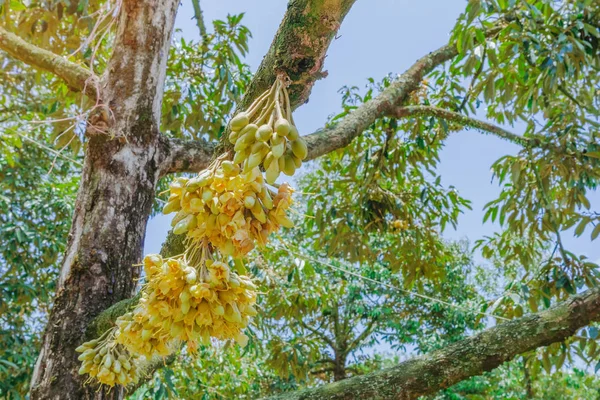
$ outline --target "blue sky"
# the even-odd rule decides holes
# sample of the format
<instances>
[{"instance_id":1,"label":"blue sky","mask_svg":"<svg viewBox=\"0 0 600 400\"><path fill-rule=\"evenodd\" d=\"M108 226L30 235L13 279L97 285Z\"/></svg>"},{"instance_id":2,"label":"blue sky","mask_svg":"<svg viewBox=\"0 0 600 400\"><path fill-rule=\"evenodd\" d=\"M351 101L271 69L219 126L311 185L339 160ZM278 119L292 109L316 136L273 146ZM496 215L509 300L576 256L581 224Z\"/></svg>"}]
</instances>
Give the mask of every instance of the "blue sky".
<instances>
[{"instance_id":1,"label":"blue sky","mask_svg":"<svg viewBox=\"0 0 600 400\"><path fill-rule=\"evenodd\" d=\"M328 77L317 82L308 103L297 110L293 116L301 132L309 133L323 126L329 115L339 113L340 97L337 91L344 85L363 87L370 76L378 80L388 73L401 73L419 58L447 42L449 32L467 3L463 0L359 0L350 11L330 48L324 67L329 73ZM472 241L494 232L498 227L488 223L482 226L483 205L495 198L499 192L497 184L492 184L490 167L500 156L517 153L518 148L510 143L472 131L458 132L449 138L441 154L440 170L445 185L454 185L462 196L472 200L473 210L460 217L458 231L446 230L445 236L452 239L468 238ZM224 18L227 14L245 12L244 24L249 27L253 35L250 44L250 53L245 60L255 72L269 46L286 10L287 0L200 0L208 29L212 27L211 20ZM149 222L145 249L146 253L159 251L169 228L170 216L158 216ZM589 241L589 231L581 238L574 238L567 231L563 239L567 247L575 253L587 255L590 259L600 261L599 239L594 243ZM178 14L176 26L187 39L199 39L190 0L184 0ZM591 194L592 209L600 210L600 192ZM518 127L510 129L519 134Z\"/></svg>"}]
</instances>

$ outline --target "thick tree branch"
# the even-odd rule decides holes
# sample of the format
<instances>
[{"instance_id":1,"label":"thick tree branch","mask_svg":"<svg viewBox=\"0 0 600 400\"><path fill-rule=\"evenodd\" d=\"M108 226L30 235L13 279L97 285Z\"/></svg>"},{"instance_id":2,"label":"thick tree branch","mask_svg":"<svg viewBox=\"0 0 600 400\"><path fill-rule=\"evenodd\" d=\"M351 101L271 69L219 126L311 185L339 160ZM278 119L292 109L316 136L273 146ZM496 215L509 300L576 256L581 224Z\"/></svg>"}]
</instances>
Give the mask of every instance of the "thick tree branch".
<instances>
[{"instance_id":1,"label":"thick tree branch","mask_svg":"<svg viewBox=\"0 0 600 400\"><path fill-rule=\"evenodd\" d=\"M375 121L405 103L409 95L416 90L425 76L440 65L452 59L458 55L458 50L454 44L447 44L418 60L394 82L374 98L363 104L345 117L336 125L305 136L308 146L308 161L338 149L345 147L350 144L352 140L361 134ZM486 37L493 37L504 27L500 21L499 24L486 32Z\"/></svg>"},{"instance_id":2,"label":"thick tree branch","mask_svg":"<svg viewBox=\"0 0 600 400\"><path fill-rule=\"evenodd\" d=\"M575 155L584 159L594 161L584 152L573 150L568 150L564 147L550 142L546 142L534 137L525 137L518 135L496 125L467 116L453 111L431 106L407 106L403 107L398 107L390 111L388 115L397 118L404 118L414 116L432 116L475 129L486 134L491 134L495 136L526 148L535 148L543 149L558 155L565 155L570 156Z\"/></svg>"},{"instance_id":3,"label":"thick tree branch","mask_svg":"<svg viewBox=\"0 0 600 400\"><path fill-rule=\"evenodd\" d=\"M163 147L162 152L166 155L161 166L161 176L171 173L180 172L197 172L206 168L209 164L213 157L216 147L215 143L211 143L203 140L189 140L161 137Z\"/></svg>"},{"instance_id":4,"label":"thick tree branch","mask_svg":"<svg viewBox=\"0 0 600 400\"><path fill-rule=\"evenodd\" d=\"M501 324L439 350L404 362L394 367L315 388L270 397L269 400L297 400L306 399L319 400L364 399L368 398L409 400L437 392L463 380L493 369L523 353L556 342L560 342L576 333L578 329L600 319L600 289L596 288L575 296L545 311Z\"/></svg>"},{"instance_id":5,"label":"thick tree branch","mask_svg":"<svg viewBox=\"0 0 600 400\"><path fill-rule=\"evenodd\" d=\"M305 136L308 146L308 159L314 159L335 150L345 147L350 144L352 140L361 134L379 118L391 112L398 106L404 103L410 93L417 89L424 77L436 67L453 58L458 54L457 49L452 43L444 46L420 59L387 88L374 98L366 102L346 116L335 126Z\"/></svg>"},{"instance_id":6,"label":"thick tree branch","mask_svg":"<svg viewBox=\"0 0 600 400\"><path fill-rule=\"evenodd\" d=\"M93 99L97 98L98 79L91 71L75 63L68 61L63 57L52 52L38 47L27 42L16 35L0 27L0 49L3 50L12 57L25 63L35 68L49 72L64 80L71 89L84 92Z\"/></svg>"},{"instance_id":7,"label":"thick tree branch","mask_svg":"<svg viewBox=\"0 0 600 400\"><path fill-rule=\"evenodd\" d=\"M459 113L436 107L430 106L407 106L393 109L388 115L397 118L404 118L414 116L431 116L457 123L457 124L474 128L485 133L490 133L500 138L525 147L537 144L537 140L523 137L508 131L502 128L487 122L481 121Z\"/></svg>"}]
</instances>

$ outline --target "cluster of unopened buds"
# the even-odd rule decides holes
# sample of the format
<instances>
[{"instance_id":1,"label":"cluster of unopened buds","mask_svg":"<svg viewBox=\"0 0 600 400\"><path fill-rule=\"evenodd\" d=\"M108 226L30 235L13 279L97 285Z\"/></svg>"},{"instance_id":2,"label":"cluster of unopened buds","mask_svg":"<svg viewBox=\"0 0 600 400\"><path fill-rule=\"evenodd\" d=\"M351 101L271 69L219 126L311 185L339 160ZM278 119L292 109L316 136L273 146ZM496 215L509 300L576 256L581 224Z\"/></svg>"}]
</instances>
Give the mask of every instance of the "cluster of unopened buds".
<instances>
[{"instance_id":1,"label":"cluster of unopened buds","mask_svg":"<svg viewBox=\"0 0 600 400\"><path fill-rule=\"evenodd\" d=\"M299 134L292 117L290 101L286 86L282 79L278 78L273 85L271 89L265 92L254 101L247 110L239 113L231 120L229 140L234 146L235 155L233 162L242 165L245 172L260 165L264 168L266 181L271 184L275 182L281 172L291 177L301 165L308 153L307 144Z\"/></svg>"},{"instance_id":2,"label":"cluster of unopened buds","mask_svg":"<svg viewBox=\"0 0 600 400\"><path fill-rule=\"evenodd\" d=\"M116 384L127 385L137 381L141 363L156 357L168 356L185 344L193 354L200 344L210 345L211 339L232 340L245 347L249 339L243 331L255 315L256 287L245 273L241 259L257 245L264 246L270 234L282 226L290 228L293 224L286 214L292 203L292 189L288 184L274 185L281 172L291 176L307 156L307 147L293 123L288 93L283 80L278 78L271 88L256 99L247 111L237 114L230 123L230 141L235 144L233 161L227 160L227 154L216 159L208 168L192 178L177 177L170 185L168 202L162 211L166 214L177 212L172 221L173 233L185 236L185 254L165 259L155 253L144 258L145 281L139 301L133 309L116 320L116 325L98 339L87 342L77 348L82 362L80 374L88 374L102 384L112 386Z\"/></svg>"},{"instance_id":3,"label":"cluster of unopened buds","mask_svg":"<svg viewBox=\"0 0 600 400\"><path fill-rule=\"evenodd\" d=\"M398 219L394 220L392 224L395 229L401 230L403 231L408 229L409 227L409 223L405 220Z\"/></svg>"}]
</instances>

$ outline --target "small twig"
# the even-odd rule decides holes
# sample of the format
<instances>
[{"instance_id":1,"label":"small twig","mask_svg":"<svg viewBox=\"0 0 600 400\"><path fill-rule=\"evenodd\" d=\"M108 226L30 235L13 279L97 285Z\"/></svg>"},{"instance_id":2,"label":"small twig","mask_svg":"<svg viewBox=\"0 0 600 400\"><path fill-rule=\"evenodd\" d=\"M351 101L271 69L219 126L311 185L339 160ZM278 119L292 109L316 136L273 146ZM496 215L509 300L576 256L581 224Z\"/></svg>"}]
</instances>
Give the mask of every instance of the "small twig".
<instances>
[{"instance_id":1,"label":"small twig","mask_svg":"<svg viewBox=\"0 0 600 400\"><path fill-rule=\"evenodd\" d=\"M203 16L203 14L202 10L200 6L200 0L192 0L192 4L194 9L194 15L193 19L197 20L196 21L196 24L199 30L200 35L203 39L207 34L207 31Z\"/></svg>"},{"instance_id":2,"label":"small twig","mask_svg":"<svg viewBox=\"0 0 600 400\"><path fill-rule=\"evenodd\" d=\"M75 138L76 136L77 135L73 134L70 140L59 150L58 151L53 160L50 168L47 174L50 175L55 165L57 159L62 153L72 142ZM62 135L67 132L71 130L76 125L72 125L72 126L62 133L60 134Z\"/></svg>"},{"instance_id":3,"label":"small twig","mask_svg":"<svg viewBox=\"0 0 600 400\"><path fill-rule=\"evenodd\" d=\"M468 89L467 93L464 98L462 102L456 111L461 112L464 108L470 97L472 93L472 90L476 81L479 77L483 70L486 59L487 53L487 46L483 46L483 54L479 68L473 76Z\"/></svg>"},{"instance_id":4,"label":"small twig","mask_svg":"<svg viewBox=\"0 0 600 400\"><path fill-rule=\"evenodd\" d=\"M81 167L83 167L83 164L75 160L63 155L59 152L56 150L42 144L33 139L30 138L16 131L15 132L16 134L26 140L27 140L41 148L46 150L62 158L72 162Z\"/></svg>"}]
</instances>

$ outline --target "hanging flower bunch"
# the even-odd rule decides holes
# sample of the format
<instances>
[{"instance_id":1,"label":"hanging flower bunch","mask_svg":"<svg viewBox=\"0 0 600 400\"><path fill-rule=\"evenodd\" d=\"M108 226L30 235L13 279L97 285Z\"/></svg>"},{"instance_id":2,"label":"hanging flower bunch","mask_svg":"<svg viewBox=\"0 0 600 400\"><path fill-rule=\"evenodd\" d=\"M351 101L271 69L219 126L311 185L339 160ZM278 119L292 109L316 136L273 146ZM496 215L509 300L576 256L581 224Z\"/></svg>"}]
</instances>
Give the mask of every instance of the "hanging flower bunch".
<instances>
[{"instance_id":1,"label":"hanging flower bunch","mask_svg":"<svg viewBox=\"0 0 600 400\"><path fill-rule=\"evenodd\" d=\"M237 274L224 262L214 258L206 244L196 256L200 260L187 260L186 257L163 259L158 255L150 255L145 257L143 265L148 279L138 305L132 312L119 317L117 321L116 342L125 346L130 352L148 357L156 355L166 356L176 349L179 342L185 342L192 351L197 347L198 343L210 344L210 338L225 339L234 339L244 347L249 338L241 331L247 327L249 318L257 314L254 304L256 299L256 287L247 276Z\"/></svg>"},{"instance_id":2,"label":"hanging flower bunch","mask_svg":"<svg viewBox=\"0 0 600 400\"><path fill-rule=\"evenodd\" d=\"M276 191L270 188L281 172L292 175L307 155L307 147L293 123L288 93L283 80L278 78L271 88L257 98L247 111L239 113L232 119L230 141L235 144L233 161L226 160L227 154L216 159L208 168L192 178L177 178L170 184L168 204L162 209L165 214L176 212L172 225L174 234L186 235L184 255L165 259L156 254L147 255L143 262L146 279L139 302L132 311L120 316L113 327L100 338L83 344L77 350L83 363L80 372L110 386L117 384L126 385L137 381L140 363L155 356L166 356L176 351L184 342L193 353L200 344L209 345L212 338L222 340L234 340L243 347L248 343L248 337L243 331L255 315L256 289L250 278L229 268L228 256L236 259L235 264L257 245L265 246L269 235L282 227L292 227L293 223L286 214L292 203L292 188L287 184L279 184Z\"/></svg>"},{"instance_id":3,"label":"hanging flower bunch","mask_svg":"<svg viewBox=\"0 0 600 400\"><path fill-rule=\"evenodd\" d=\"M259 167L255 167L242 174L240 168L230 162L217 159L210 167L193 179L179 178L171 183L169 201L164 208L165 213L178 211L172 222L174 234L187 234L189 247L195 247L207 240L223 254L239 258L254 248L256 243L264 246L270 233L278 230L280 226L292 227L294 223L287 217L286 212L291 204L292 188L287 184L280 185L276 193L268 188Z\"/></svg>"},{"instance_id":4,"label":"hanging flower bunch","mask_svg":"<svg viewBox=\"0 0 600 400\"><path fill-rule=\"evenodd\" d=\"M270 90L266 91L253 102L248 110L240 112L231 120L229 140L234 146L234 163L243 165L244 171L248 171L257 166L262 165L265 171L265 178L268 183L273 184L282 172L291 177L300 166L308 154L307 143L300 137L293 120L288 92L282 79L277 79Z\"/></svg>"},{"instance_id":5,"label":"hanging flower bunch","mask_svg":"<svg viewBox=\"0 0 600 400\"><path fill-rule=\"evenodd\" d=\"M156 253L146 256L143 263L147 281L142 290L141 298L134 310L117 318L116 324L99 339L87 342L76 349L82 353L78 359L83 362L79 374L88 374L99 382L111 386L118 384L127 385L138 380L136 364L142 359L148 360L154 356L167 356L178 349L182 342L187 344L189 350L195 352L199 343L210 345L210 338L225 340L232 339L242 346L247 344L248 338L243 332L252 316L258 314L254 306L256 299L256 287L249 277L233 272L227 263L219 259L219 253L211 251L210 246L206 243L195 251L180 257L164 259Z\"/></svg>"},{"instance_id":6,"label":"hanging flower bunch","mask_svg":"<svg viewBox=\"0 0 600 400\"><path fill-rule=\"evenodd\" d=\"M138 381L137 365L137 357L129 352L122 346L115 341L115 328L112 328L103 334L100 338L87 342L76 348L76 351L81 353L78 358L82 363L78 374L87 374L102 384L113 386L116 384L127 385Z\"/></svg>"}]
</instances>

